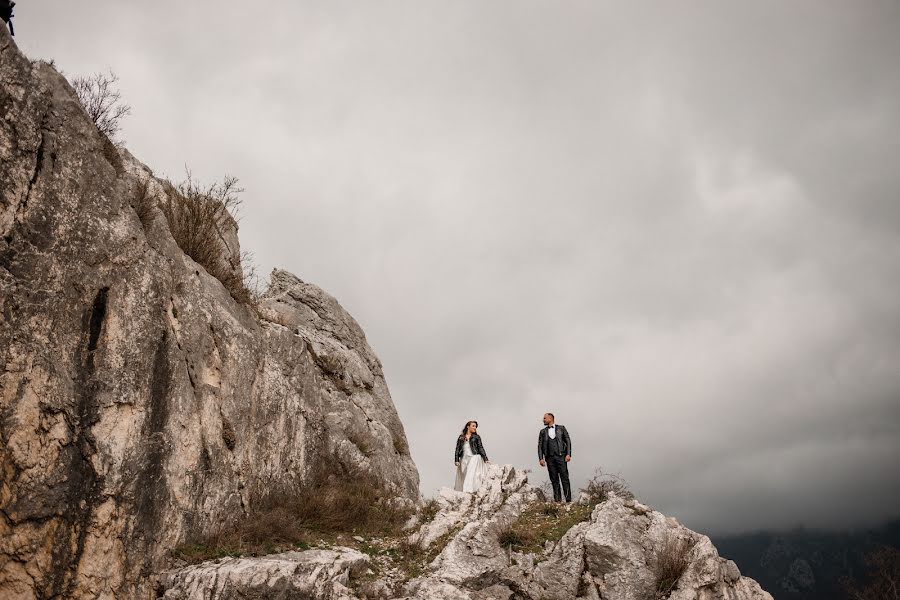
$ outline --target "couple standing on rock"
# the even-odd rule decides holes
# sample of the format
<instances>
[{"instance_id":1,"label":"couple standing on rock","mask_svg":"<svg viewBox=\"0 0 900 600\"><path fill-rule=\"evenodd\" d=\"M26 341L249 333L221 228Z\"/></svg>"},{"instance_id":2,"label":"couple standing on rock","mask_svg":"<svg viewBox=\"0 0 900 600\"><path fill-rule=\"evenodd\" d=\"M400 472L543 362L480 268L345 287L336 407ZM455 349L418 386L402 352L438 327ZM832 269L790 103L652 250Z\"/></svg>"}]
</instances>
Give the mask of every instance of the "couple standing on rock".
<instances>
[{"instance_id":1,"label":"couple standing on rock","mask_svg":"<svg viewBox=\"0 0 900 600\"><path fill-rule=\"evenodd\" d=\"M564 493L566 503L571 501L571 490L567 464L571 460L572 448L571 439L567 430L563 425L556 425L553 413L546 413L543 417L544 428L540 430L538 438L538 453L539 463L542 467L546 466L553 490L554 501L560 502ZM456 441L455 457L456 475L455 491L475 492L481 487L486 475L486 465L489 461L477 430L478 425L477 421L468 421Z\"/></svg>"}]
</instances>

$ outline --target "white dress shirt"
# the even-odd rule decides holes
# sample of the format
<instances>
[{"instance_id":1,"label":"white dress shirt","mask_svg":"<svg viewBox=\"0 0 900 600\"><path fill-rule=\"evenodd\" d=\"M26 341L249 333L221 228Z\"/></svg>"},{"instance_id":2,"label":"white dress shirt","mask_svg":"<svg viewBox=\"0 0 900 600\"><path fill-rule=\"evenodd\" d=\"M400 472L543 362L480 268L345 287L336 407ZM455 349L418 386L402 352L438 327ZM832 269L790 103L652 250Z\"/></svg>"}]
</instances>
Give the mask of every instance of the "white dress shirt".
<instances>
[{"instance_id":1,"label":"white dress shirt","mask_svg":"<svg viewBox=\"0 0 900 600\"><path fill-rule=\"evenodd\" d=\"M556 432L555 425L549 426L548 433L550 439L555 439L556 435Z\"/></svg>"}]
</instances>

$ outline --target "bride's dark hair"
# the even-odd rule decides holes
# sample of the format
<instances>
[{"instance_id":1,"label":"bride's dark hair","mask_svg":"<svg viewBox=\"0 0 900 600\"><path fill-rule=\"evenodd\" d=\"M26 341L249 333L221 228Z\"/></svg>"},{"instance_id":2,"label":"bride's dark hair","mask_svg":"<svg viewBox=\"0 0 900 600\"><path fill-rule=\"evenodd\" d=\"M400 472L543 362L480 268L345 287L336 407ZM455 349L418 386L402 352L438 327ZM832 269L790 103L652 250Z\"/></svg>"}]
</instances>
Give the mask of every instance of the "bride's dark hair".
<instances>
[{"instance_id":1,"label":"bride's dark hair","mask_svg":"<svg viewBox=\"0 0 900 600\"><path fill-rule=\"evenodd\" d=\"M468 430L468 428L471 423L475 423L477 429L478 425L478 421L467 421L462 430L460 437L465 437L466 434Z\"/></svg>"}]
</instances>

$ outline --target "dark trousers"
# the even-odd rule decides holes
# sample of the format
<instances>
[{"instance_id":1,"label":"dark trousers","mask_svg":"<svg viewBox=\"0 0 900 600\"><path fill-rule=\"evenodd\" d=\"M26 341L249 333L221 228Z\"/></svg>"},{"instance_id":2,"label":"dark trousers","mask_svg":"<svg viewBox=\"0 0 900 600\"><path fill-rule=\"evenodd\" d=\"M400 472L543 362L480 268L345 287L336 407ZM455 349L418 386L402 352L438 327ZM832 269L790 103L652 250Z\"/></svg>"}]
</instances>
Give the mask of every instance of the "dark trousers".
<instances>
[{"instance_id":1,"label":"dark trousers","mask_svg":"<svg viewBox=\"0 0 900 600\"><path fill-rule=\"evenodd\" d=\"M560 487L562 486L562 492L565 496L566 502L571 502L571 491L567 463L564 456L555 455L553 456L545 456L548 473L552 487L555 501L560 502L562 496Z\"/></svg>"}]
</instances>

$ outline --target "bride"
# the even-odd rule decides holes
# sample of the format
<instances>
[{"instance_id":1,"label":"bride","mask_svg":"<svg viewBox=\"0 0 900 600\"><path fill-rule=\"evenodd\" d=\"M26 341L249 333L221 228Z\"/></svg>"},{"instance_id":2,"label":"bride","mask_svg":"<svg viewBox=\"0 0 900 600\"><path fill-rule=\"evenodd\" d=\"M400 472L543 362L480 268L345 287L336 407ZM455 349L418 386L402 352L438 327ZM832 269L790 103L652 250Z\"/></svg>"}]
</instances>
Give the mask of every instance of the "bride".
<instances>
[{"instance_id":1,"label":"bride","mask_svg":"<svg viewBox=\"0 0 900 600\"><path fill-rule=\"evenodd\" d=\"M477 421L468 421L457 439L455 454L456 474L455 491L474 492L480 488L485 478L486 472L485 463L489 462L477 430L478 425Z\"/></svg>"}]
</instances>

